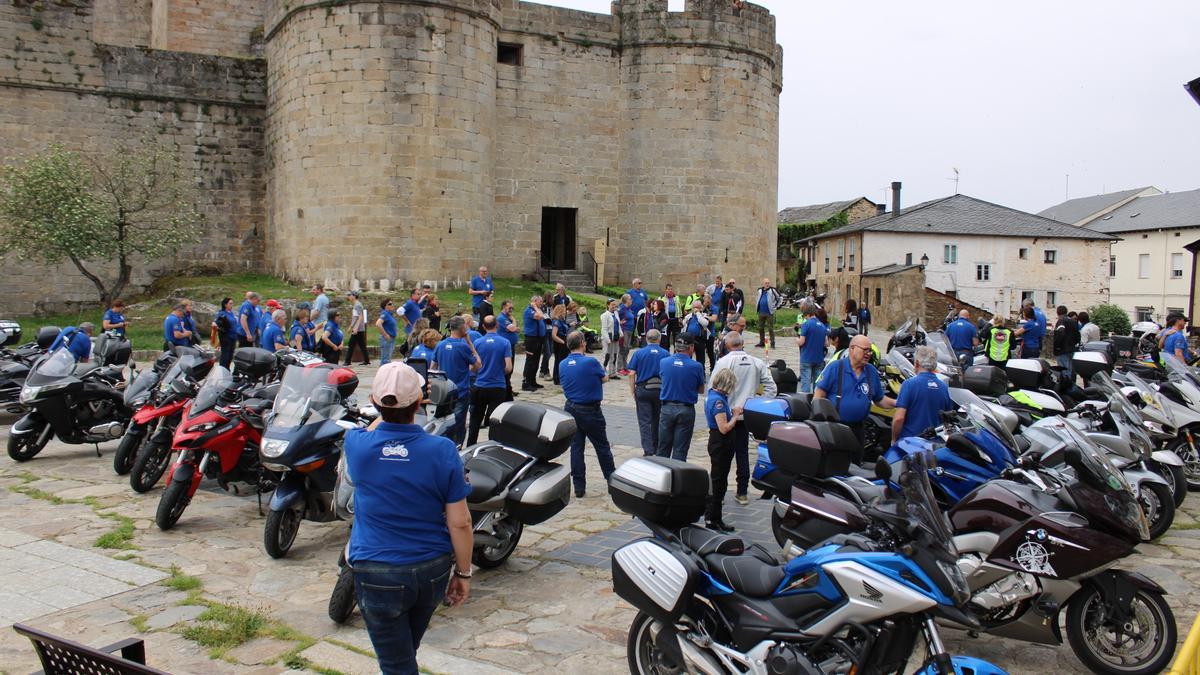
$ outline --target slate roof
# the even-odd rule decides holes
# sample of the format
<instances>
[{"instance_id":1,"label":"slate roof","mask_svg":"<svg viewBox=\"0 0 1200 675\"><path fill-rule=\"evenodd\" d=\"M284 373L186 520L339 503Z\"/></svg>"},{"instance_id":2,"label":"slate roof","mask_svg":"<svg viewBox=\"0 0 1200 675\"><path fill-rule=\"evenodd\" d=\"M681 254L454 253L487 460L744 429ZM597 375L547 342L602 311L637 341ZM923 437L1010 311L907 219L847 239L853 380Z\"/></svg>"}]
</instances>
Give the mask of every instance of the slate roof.
<instances>
[{"instance_id":1,"label":"slate roof","mask_svg":"<svg viewBox=\"0 0 1200 675\"><path fill-rule=\"evenodd\" d=\"M1078 222L1089 216L1111 207L1149 188L1145 187L1068 200L1039 212L1037 215L1070 224Z\"/></svg>"},{"instance_id":2,"label":"slate roof","mask_svg":"<svg viewBox=\"0 0 1200 675\"><path fill-rule=\"evenodd\" d=\"M885 276L912 269L921 267L917 264L890 264L884 266L862 271L860 275L866 277Z\"/></svg>"},{"instance_id":3,"label":"slate roof","mask_svg":"<svg viewBox=\"0 0 1200 675\"><path fill-rule=\"evenodd\" d=\"M898 216L887 213L852 223L800 241L810 241L860 231L1011 237L1030 238L1034 237L1097 240L1114 240L1118 237L1071 225L960 194L926 202L902 209Z\"/></svg>"},{"instance_id":4,"label":"slate roof","mask_svg":"<svg viewBox=\"0 0 1200 675\"><path fill-rule=\"evenodd\" d=\"M822 222L846 210L859 201L865 199L865 196L849 200L805 206L785 208L778 213L778 224L802 224Z\"/></svg>"},{"instance_id":5,"label":"slate roof","mask_svg":"<svg viewBox=\"0 0 1200 675\"><path fill-rule=\"evenodd\" d=\"M1099 232L1117 233L1200 227L1200 189L1195 190L1140 197L1104 216L1088 223L1088 227Z\"/></svg>"}]
</instances>

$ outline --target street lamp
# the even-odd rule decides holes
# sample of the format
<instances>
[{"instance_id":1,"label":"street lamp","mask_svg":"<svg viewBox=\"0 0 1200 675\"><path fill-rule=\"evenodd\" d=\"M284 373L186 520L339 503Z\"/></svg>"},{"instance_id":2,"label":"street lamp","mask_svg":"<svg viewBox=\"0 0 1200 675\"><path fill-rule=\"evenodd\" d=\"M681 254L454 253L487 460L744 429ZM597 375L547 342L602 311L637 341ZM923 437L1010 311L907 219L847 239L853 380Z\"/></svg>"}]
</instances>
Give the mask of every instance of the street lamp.
<instances>
[{"instance_id":1,"label":"street lamp","mask_svg":"<svg viewBox=\"0 0 1200 675\"><path fill-rule=\"evenodd\" d=\"M923 254L920 260L922 267L924 267L928 265L929 261L929 257L927 254Z\"/></svg>"}]
</instances>

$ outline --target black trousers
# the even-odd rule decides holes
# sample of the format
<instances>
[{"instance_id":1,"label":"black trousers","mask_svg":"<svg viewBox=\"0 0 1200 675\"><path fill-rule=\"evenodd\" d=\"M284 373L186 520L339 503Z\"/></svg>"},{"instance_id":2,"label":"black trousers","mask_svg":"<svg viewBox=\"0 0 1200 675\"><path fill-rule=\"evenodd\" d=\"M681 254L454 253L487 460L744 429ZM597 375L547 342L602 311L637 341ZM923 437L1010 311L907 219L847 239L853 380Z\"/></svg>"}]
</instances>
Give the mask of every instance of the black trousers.
<instances>
[{"instance_id":1,"label":"black trousers","mask_svg":"<svg viewBox=\"0 0 1200 675\"><path fill-rule=\"evenodd\" d=\"M345 353L344 365L350 366L355 347L358 346L361 351L363 360L362 365L369 365L369 359L367 351L366 338L366 331L351 333Z\"/></svg>"},{"instance_id":2,"label":"black trousers","mask_svg":"<svg viewBox=\"0 0 1200 675\"><path fill-rule=\"evenodd\" d=\"M724 497L727 491L730 468L735 456L735 448L737 441L737 434L732 430L727 434L722 434L717 430L709 429L709 436L707 448L711 463L710 476L712 491L707 507L705 519L709 522L722 522L722 510Z\"/></svg>"},{"instance_id":3,"label":"black trousers","mask_svg":"<svg viewBox=\"0 0 1200 675\"><path fill-rule=\"evenodd\" d=\"M544 375L549 374L550 358L553 353L553 339L547 334L543 339L540 363L540 372Z\"/></svg>"},{"instance_id":4,"label":"black trousers","mask_svg":"<svg viewBox=\"0 0 1200 675\"><path fill-rule=\"evenodd\" d=\"M219 364L224 367L228 368L231 364L234 352L237 346L236 340L232 337L227 337L223 335L219 337L220 349L220 355Z\"/></svg>"},{"instance_id":5,"label":"black trousers","mask_svg":"<svg viewBox=\"0 0 1200 675\"><path fill-rule=\"evenodd\" d=\"M466 442L468 446L475 444L478 440L479 433L483 420L487 418L495 408L509 399L507 388L473 388L471 392L471 407L467 440Z\"/></svg>"},{"instance_id":6,"label":"black trousers","mask_svg":"<svg viewBox=\"0 0 1200 675\"><path fill-rule=\"evenodd\" d=\"M524 341L525 355L525 360L523 370L523 385L530 385L535 384L539 365L542 355L544 343L544 336L526 336Z\"/></svg>"},{"instance_id":7,"label":"black trousers","mask_svg":"<svg viewBox=\"0 0 1200 675\"><path fill-rule=\"evenodd\" d=\"M254 347L254 342L252 338L249 339L243 336L238 335L237 341L238 347Z\"/></svg>"},{"instance_id":8,"label":"black trousers","mask_svg":"<svg viewBox=\"0 0 1200 675\"><path fill-rule=\"evenodd\" d=\"M570 353L565 344L556 343L552 340L553 353L554 357L553 372L553 382L556 386L560 384L559 375L561 362L567 358Z\"/></svg>"},{"instance_id":9,"label":"black trousers","mask_svg":"<svg viewBox=\"0 0 1200 675\"><path fill-rule=\"evenodd\" d=\"M667 341L666 345L669 352L674 353L676 350L676 343L681 331L681 319L669 319L666 326L666 335Z\"/></svg>"}]
</instances>

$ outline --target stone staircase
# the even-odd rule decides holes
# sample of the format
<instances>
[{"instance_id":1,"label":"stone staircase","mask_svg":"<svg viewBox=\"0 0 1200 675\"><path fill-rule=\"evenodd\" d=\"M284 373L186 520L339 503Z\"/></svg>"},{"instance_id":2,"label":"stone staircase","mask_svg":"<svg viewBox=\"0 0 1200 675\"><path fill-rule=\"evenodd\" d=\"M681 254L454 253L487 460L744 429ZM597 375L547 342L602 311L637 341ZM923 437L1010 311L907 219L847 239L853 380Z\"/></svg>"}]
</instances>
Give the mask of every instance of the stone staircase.
<instances>
[{"instance_id":1,"label":"stone staircase","mask_svg":"<svg viewBox=\"0 0 1200 675\"><path fill-rule=\"evenodd\" d=\"M562 283L569 291L574 290L588 292L592 292L594 288L594 284L591 274L576 270L545 270L550 283Z\"/></svg>"}]
</instances>

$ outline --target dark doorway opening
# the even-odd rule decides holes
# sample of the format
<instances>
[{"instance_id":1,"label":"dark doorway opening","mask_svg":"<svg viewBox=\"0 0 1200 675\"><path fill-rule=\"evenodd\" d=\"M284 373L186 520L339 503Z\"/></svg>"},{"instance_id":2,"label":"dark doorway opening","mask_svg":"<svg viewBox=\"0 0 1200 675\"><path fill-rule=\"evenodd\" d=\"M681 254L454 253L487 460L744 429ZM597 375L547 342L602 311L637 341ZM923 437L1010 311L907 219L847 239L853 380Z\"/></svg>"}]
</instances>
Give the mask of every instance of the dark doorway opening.
<instances>
[{"instance_id":1,"label":"dark doorway opening","mask_svg":"<svg viewBox=\"0 0 1200 675\"><path fill-rule=\"evenodd\" d=\"M577 208L542 207L541 249L541 264L545 269L572 270L576 269L576 226Z\"/></svg>"}]
</instances>

